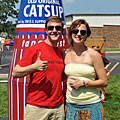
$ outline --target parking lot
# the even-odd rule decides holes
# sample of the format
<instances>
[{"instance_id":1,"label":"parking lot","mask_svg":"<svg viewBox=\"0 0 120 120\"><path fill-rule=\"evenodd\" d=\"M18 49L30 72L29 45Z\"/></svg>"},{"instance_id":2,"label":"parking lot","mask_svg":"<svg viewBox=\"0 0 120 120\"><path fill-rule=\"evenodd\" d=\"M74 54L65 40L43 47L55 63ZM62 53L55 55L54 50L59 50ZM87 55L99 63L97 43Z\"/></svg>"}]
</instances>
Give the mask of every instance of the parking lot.
<instances>
[{"instance_id":1,"label":"parking lot","mask_svg":"<svg viewBox=\"0 0 120 120\"><path fill-rule=\"evenodd\" d=\"M113 74L111 75L120 74L119 69L120 71L120 52L108 52L110 53L106 53L107 60L108 58L111 62L112 63L108 69L111 70L112 69L111 73ZM9 74L9 70L11 59L12 54L13 46L10 46L10 48L8 51L4 45L4 52L2 56L2 66L1 64L2 68L0 71L0 74Z\"/></svg>"}]
</instances>

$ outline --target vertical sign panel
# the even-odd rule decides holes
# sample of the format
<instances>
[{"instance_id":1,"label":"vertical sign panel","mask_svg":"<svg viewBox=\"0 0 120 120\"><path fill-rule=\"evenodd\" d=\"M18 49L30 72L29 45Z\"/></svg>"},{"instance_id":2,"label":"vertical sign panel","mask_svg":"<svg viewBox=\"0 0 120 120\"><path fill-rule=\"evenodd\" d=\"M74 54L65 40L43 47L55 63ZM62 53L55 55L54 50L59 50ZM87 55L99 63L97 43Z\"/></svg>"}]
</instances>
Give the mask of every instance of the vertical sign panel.
<instances>
[{"instance_id":1,"label":"vertical sign panel","mask_svg":"<svg viewBox=\"0 0 120 120\"><path fill-rule=\"evenodd\" d=\"M8 111L8 119L11 120L23 120L24 116L25 108L26 104L27 86L29 82L29 75L28 75L23 78L14 78L12 77L12 73L13 69L22 57L27 48L30 47L35 44L45 40L46 39L45 26L46 19L50 17L51 16L59 16L63 21L65 25L64 10L62 4L62 0L21 0L21 2L18 20L16 28L16 32L14 40L13 52L12 55L10 68L9 72L8 83L8 102L9 106ZM67 47L68 43L66 37L66 30L64 25L64 30L61 38L60 39L58 43L58 47L61 49L63 49Z\"/></svg>"}]
</instances>

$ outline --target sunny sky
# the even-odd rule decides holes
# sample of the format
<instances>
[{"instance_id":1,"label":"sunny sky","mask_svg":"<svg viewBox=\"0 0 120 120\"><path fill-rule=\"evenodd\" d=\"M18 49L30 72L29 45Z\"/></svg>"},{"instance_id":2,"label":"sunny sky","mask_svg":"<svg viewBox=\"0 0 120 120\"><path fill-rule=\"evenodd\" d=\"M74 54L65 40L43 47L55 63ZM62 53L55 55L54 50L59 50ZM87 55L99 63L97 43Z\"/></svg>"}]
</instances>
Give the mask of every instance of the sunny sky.
<instances>
[{"instance_id":1,"label":"sunny sky","mask_svg":"<svg viewBox=\"0 0 120 120\"><path fill-rule=\"evenodd\" d=\"M106 13L115 14L120 14L120 0L62 0L63 5L64 9L64 13L65 15L77 13L84 14L84 13L89 14L98 14L96 13L100 14L98 13L102 14Z\"/></svg>"},{"instance_id":2,"label":"sunny sky","mask_svg":"<svg viewBox=\"0 0 120 120\"><path fill-rule=\"evenodd\" d=\"M106 13L116 14L120 14L120 0L63 0L64 11L65 15L66 15L74 13L78 13L83 14L81 13L95 14L99 13L103 14Z\"/></svg>"}]
</instances>

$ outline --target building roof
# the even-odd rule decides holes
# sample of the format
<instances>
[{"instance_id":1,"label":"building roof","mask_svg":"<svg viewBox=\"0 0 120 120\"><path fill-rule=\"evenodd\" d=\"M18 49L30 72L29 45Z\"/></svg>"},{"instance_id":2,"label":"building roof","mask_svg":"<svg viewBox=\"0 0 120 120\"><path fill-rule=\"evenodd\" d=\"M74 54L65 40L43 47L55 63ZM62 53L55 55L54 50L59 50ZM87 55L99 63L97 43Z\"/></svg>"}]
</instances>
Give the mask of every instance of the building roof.
<instances>
[{"instance_id":1,"label":"building roof","mask_svg":"<svg viewBox=\"0 0 120 120\"><path fill-rule=\"evenodd\" d=\"M70 14L65 16L65 17L72 16L87 16L85 15L90 16L120 16L120 14L109 14L111 13L107 14L108 13L100 14L91 14L87 13L89 14Z\"/></svg>"},{"instance_id":2,"label":"building roof","mask_svg":"<svg viewBox=\"0 0 120 120\"><path fill-rule=\"evenodd\" d=\"M89 23L90 27L103 27L105 25L115 25L119 26L120 24L120 14L70 14L66 16L65 17L66 21L66 25L69 26L70 26L70 25L74 20L79 19L84 19Z\"/></svg>"}]
</instances>

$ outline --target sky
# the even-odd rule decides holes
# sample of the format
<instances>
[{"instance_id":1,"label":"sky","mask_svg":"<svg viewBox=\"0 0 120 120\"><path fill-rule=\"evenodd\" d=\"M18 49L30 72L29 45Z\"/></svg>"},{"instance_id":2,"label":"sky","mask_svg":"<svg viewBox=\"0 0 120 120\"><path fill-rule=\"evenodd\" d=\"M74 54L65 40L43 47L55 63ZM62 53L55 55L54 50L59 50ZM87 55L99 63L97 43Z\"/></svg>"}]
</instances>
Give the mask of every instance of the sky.
<instances>
[{"instance_id":1,"label":"sky","mask_svg":"<svg viewBox=\"0 0 120 120\"><path fill-rule=\"evenodd\" d=\"M64 13L65 15L74 14L120 14L120 0L63 0Z\"/></svg>"},{"instance_id":2,"label":"sky","mask_svg":"<svg viewBox=\"0 0 120 120\"><path fill-rule=\"evenodd\" d=\"M120 0L62 0L64 11L64 16L72 14L120 14ZM20 1L19 4L17 4L18 9L20 6ZM11 18L10 19L11 21Z\"/></svg>"},{"instance_id":3,"label":"sky","mask_svg":"<svg viewBox=\"0 0 120 120\"><path fill-rule=\"evenodd\" d=\"M120 0L62 0L63 5L64 9L64 15L75 14L120 14ZM21 4L18 4L18 8L20 5Z\"/></svg>"}]
</instances>

